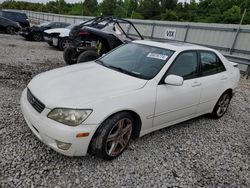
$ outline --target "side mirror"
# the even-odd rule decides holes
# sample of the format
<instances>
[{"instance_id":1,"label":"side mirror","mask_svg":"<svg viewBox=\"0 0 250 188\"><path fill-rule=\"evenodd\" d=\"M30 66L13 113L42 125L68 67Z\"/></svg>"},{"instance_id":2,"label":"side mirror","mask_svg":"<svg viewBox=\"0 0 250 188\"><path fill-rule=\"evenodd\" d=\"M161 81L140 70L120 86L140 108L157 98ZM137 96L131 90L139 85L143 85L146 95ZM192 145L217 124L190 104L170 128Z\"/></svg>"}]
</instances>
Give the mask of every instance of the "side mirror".
<instances>
[{"instance_id":1,"label":"side mirror","mask_svg":"<svg viewBox=\"0 0 250 188\"><path fill-rule=\"evenodd\" d=\"M183 77L175 75L168 75L165 79L165 81L164 79L165 84L176 86L180 86L183 85L184 79L183 81Z\"/></svg>"}]
</instances>

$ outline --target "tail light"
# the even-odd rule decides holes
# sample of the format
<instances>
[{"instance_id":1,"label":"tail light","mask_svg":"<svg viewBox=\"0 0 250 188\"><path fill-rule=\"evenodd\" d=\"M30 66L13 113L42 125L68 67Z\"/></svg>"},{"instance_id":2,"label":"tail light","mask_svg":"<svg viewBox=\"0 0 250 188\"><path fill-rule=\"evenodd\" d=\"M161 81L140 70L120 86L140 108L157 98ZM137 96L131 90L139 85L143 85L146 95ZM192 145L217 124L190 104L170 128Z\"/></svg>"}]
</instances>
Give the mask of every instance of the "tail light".
<instances>
[{"instance_id":1,"label":"tail light","mask_svg":"<svg viewBox=\"0 0 250 188\"><path fill-rule=\"evenodd\" d=\"M88 35L89 33L85 31L81 31L80 30L79 35Z\"/></svg>"}]
</instances>

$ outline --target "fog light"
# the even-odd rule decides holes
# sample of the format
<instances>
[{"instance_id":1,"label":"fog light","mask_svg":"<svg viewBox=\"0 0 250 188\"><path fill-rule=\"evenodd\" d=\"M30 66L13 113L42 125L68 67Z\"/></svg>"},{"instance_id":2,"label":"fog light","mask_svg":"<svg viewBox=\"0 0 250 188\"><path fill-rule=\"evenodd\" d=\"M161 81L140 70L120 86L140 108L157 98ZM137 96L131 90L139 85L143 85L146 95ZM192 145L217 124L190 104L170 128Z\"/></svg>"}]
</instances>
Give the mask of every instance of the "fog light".
<instances>
[{"instance_id":1,"label":"fog light","mask_svg":"<svg viewBox=\"0 0 250 188\"><path fill-rule=\"evenodd\" d=\"M64 150L68 150L71 146L73 144L69 143L66 143L56 140L57 147L60 149Z\"/></svg>"}]
</instances>

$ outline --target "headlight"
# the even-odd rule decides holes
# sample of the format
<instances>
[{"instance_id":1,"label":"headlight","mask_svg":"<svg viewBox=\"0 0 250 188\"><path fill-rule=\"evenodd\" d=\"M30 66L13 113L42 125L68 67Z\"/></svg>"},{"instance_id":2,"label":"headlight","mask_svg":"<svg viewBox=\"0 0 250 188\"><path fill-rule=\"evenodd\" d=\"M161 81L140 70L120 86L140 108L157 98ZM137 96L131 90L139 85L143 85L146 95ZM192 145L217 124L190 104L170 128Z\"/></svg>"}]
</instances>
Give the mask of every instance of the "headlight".
<instances>
[{"instance_id":1,"label":"headlight","mask_svg":"<svg viewBox=\"0 0 250 188\"><path fill-rule=\"evenodd\" d=\"M89 115L91 114L92 110L79 109L75 109L59 108L55 108L49 113L47 117L58 122L71 126L76 126L80 124L85 120L86 120Z\"/></svg>"}]
</instances>

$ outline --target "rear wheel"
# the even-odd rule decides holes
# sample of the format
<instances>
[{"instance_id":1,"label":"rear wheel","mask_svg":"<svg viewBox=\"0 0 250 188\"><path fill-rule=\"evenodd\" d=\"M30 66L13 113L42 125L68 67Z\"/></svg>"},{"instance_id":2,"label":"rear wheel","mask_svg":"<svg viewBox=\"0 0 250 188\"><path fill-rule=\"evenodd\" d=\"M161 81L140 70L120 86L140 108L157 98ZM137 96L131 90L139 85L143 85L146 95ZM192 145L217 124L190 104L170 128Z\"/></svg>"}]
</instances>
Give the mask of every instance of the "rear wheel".
<instances>
[{"instance_id":1,"label":"rear wheel","mask_svg":"<svg viewBox=\"0 0 250 188\"><path fill-rule=\"evenodd\" d=\"M87 51L82 52L79 56L77 60L77 63L81 63L95 60L95 59L99 58L99 56L95 51L91 50L87 50Z\"/></svg>"},{"instance_id":2,"label":"rear wheel","mask_svg":"<svg viewBox=\"0 0 250 188\"><path fill-rule=\"evenodd\" d=\"M15 28L11 26L8 26L6 29L6 33L9 34L14 35L15 33Z\"/></svg>"},{"instance_id":3,"label":"rear wheel","mask_svg":"<svg viewBox=\"0 0 250 188\"><path fill-rule=\"evenodd\" d=\"M77 53L75 48L71 46L70 46L64 50L63 55L64 60L68 66L69 65L76 64L77 62Z\"/></svg>"},{"instance_id":4,"label":"rear wheel","mask_svg":"<svg viewBox=\"0 0 250 188\"><path fill-rule=\"evenodd\" d=\"M223 116L226 112L230 103L231 99L231 97L232 97L230 92L227 91L223 93L217 102L214 108L212 113L211 114L212 118L218 119L219 118Z\"/></svg>"},{"instance_id":5,"label":"rear wheel","mask_svg":"<svg viewBox=\"0 0 250 188\"><path fill-rule=\"evenodd\" d=\"M42 34L40 33L34 33L32 36L32 38L33 40L38 42L42 40Z\"/></svg>"},{"instance_id":6,"label":"rear wheel","mask_svg":"<svg viewBox=\"0 0 250 188\"><path fill-rule=\"evenodd\" d=\"M69 47L71 43L70 39L68 38L64 38L60 40L58 46L60 50L63 50Z\"/></svg>"},{"instance_id":7,"label":"rear wheel","mask_svg":"<svg viewBox=\"0 0 250 188\"><path fill-rule=\"evenodd\" d=\"M135 121L133 117L130 113L126 112L122 112L114 115L109 118L103 122L101 126L97 131L94 137L91 142L90 148L92 153L93 154L107 160L110 160L115 158L119 156L126 148L131 138Z\"/></svg>"}]
</instances>

